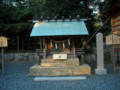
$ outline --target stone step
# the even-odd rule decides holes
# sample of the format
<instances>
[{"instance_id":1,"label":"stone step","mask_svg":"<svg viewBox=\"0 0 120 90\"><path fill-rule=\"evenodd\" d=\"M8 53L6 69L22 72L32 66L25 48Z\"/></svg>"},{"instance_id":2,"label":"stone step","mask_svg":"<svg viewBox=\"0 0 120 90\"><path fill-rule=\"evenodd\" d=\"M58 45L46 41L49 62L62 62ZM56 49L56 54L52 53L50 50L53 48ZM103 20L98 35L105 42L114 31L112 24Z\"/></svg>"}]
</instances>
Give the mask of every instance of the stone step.
<instances>
[{"instance_id":1,"label":"stone step","mask_svg":"<svg viewBox=\"0 0 120 90\"><path fill-rule=\"evenodd\" d=\"M42 67L38 65L35 65L30 68L30 72L29 75L32 76L64 76L68 75L66 76L80 75L87 75L91 74L91 69L89 65L85 64L84 65L73 67Z\"/></svg>"},{"instance_id":2,"label":"stone step","mask_svg":"<svg viewBox=\"0 0 120 90\"><path fill-rule=\"evenodd\" d=\"M41 61L41 63L79 63L79 60L56 60L52 61L46 60L45 61Z\"/></svg>"},{"instance_id":3,"label":"stone step","mask_svg":"<svg viewBox=\"0 0 120 90\"><path fill-rule=\"evenodd\" d=\"M42 59L41 62L44 63L52 63L50 62L54 63L65 62L79 62L79 59L77 58L69 59L65 59L61 60L61 59L56 60L49 58L45 59Z\"/></svg>"},{"instance_id":4,"label":"stone step","mask_svg":"<svg viewBox=\"0 0 120 90\"><path fill-rule=\"evenodd\" d=\"M66 64L62 63L43 63L39 66L44 67L66 67Z\"/></svg>"},{"instance_id":5,"label":"stone step","mask_svg":"<svg viewBox=\"0 0 120 90\"><path fill-rule=\"evenodd\" d=\"M39 66L46 67L63 67L72 66L70 67L75 66L79 66L79 65L78 61L77 63L71 62L67 62L63 63L41 63L41 65Z\"/></svg>"},{"instance_id":6,"label":"stone step","mask_svg":"<svg viewBox=\"0 0 120 90\"><path fill-rule=\"evenodd\" d=\"M80 65L79 60L80 59L73 59L61 60L57 60L49 59L45 59L41 61L41 65L44 66L55 66L59 65L63 66L67 65L68 66L79 66Z\"/></svg>"}]
</instances>

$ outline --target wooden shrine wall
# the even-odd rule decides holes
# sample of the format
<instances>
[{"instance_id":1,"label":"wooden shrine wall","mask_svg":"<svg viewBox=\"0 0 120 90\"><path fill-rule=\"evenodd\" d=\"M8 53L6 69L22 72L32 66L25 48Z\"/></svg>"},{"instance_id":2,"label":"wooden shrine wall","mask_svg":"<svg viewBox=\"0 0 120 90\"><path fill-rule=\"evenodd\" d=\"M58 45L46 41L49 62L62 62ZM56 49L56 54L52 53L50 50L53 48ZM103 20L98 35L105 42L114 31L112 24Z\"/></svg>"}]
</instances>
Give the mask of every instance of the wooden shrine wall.
<instances>
[{"instance_id":1,"label":"wooden shrine wall","mask_svg":"<svg viewBox=\"0 0 120 90\"><path fill-rule=\"evenodd\" d=\"M116 13L111 19L112 31L113 34L120 34L120 12Z\"/></svg>"}]
</instances>

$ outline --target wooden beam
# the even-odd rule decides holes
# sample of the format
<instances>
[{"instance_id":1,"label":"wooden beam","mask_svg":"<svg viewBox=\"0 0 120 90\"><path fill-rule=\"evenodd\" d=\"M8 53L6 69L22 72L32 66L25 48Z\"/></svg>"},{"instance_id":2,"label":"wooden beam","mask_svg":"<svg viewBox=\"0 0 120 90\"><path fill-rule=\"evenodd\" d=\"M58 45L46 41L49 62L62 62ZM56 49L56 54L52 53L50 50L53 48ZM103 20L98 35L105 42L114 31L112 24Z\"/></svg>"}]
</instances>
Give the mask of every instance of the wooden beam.
<instances>
[{"instance_id":1,"label":"wooden beam","mask_svg":"<svg viewBox=\"0 0 120 90\"><path fill-rule=\"evenodd\" d=\"M115 57L114 46L112 46L112 55L113 67L113 72L115 75L116 69L116 68L115 65L116 67L115 62Z\"/></svg>"},{"instance_id":2,"label":"wooden beam","mask_svg":"<svg viewBox=\"0 0 120 90\"><path fill-rule=\"evenodd\" d=\"M41 54L41 50L43 50L42 45L42 38L39 38L40 46L39 56L39 60L38 64L41 65L41 61L43 56ZM43 51L42 52L43 54Z\"/></svg>"},{"instance_id":3,"label":"wooden beam","mask_svg":"<svg viewBox=\"0 0 120 90\"><path fill-rule=\"evenodd\" d=\"M46 44L46 40L47 39L43 38L43 51L44 53L43 58L46 59L46 48L47 50Z\"/></svg>"},{"instance_id":4,"label":"wooden beam","mask_svg":"<svg viewBox=\"0 0 120 90\"><path fill-rule=\"evenodd\" d=\"M2 47L1 50L2 62L2 74L5 74L5 68L4 55L4 47Z\"/></svg>"},{"instance_id":5,"label":"wooden beam","mask_svg":"<svg viewBox=\"0 0 120 90\"><path fill-rule=\"evenodd\" d=\"M73 55L75 59L76 56L76 51L74 46L73 51Z\"/></svg>"},{"instance_id":6,"label":"wooden beam","mask_svg":"<svg viewBox=\"0 0 120 90\"><path fill-rule=\"evenodd\" d=\"M75 45L75 41L74 40L76 39L73 39L72 42L73 54L74 59L76 56L76 52Z\"/></svg>"},{"instance_id":7,"label":"wooden beam","mask_svg":"<svg viewBox=\"0 0 120 90\"><path fill-rule=\"evenodd\" d=\"M42 40L43 39L39 38L40 44L40 49L42 49Z\"/></svg>"}]
</instances>

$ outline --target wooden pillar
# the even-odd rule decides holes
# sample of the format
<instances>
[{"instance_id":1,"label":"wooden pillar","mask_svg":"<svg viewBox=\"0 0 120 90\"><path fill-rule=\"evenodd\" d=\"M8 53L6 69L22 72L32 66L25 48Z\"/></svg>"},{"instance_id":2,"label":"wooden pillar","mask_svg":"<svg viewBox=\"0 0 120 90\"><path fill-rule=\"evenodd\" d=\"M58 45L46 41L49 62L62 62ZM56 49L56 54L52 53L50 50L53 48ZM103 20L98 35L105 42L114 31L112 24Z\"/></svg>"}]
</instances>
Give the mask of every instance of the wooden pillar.
<instances>
[{"instance_id":1,"label":"wooden pillar","mask_svg":"<svg viewBox=\"0 0 120 90\"><path fill-rule=\"evenodd\" d=\"M47 51L46 53L47 45L46 44L46 40L47 39L43 38L43 53L44 53L43 57L45 60L47 56L46 55Z\"/></svg>"},{"instance_id":2,"label":"wooden pillar","mask_svg":"<svg viewBox=\"0 0 120 90\"><path fill-rule=\"evenodd\" d=\"M84 52L82 52L81 55L81 62L83 65L84 61Z\"/></svg>"},{"instance_id":3,"label":"wooden pillar","mask_svg":"<svg viewBox=\"0 0 120 90\"><path fill-rule=\"evenodd\" d=\"M114 46L112 46L112 57L113 67L113 71L114 75L116 71L115 63L116 59L115 58Z\"/></svg>"},{"instance_id":4,"label":"wooden pillar","mask_svg":"<svg viewBox=\"0 0 120 90\"><path fill-rule=\"evenodd\" d=\"M39 38L40 44L40 49L42 49L42 40L43 39Z\"/></svg>"},{"instance_id":5,"label":"wooden pillar","mask_svg":"<svg viewBox=\"0 0 120 90\"><path fill-rule=\"evenodd\" d=\"M5 68L4 55L4 47L2 47L1 50L2 62L2 74L5 74Z\"/></svg>"},{"instance_id":6,"label":"wooden pillar","mask_svg":"<svg viewBox=\"0 0 120 90\"><path fill-rule=\"evenodd\" d=\"M76 51L74 46L73 51L73 55L75 59L76 56Z\"/></svg>"},{"instance_id":7,"label":"wooden pillar","mask_svg":"<svg viewBox=\"0 0 120 90\"><path fill-rule=\"evenodd\" d=\"M41 65L41 61L43 56L41 54L41 50L43 50L42 47L42 40L43 39L39 38L40 45L39 56L39 60L38 64Z\"/></svg>"},{"instance_id":8,"label":"wooden pillar","mask_svg":"<svg viewBox=\"0 0 120 90\"><path fill-rule=\"evenodd\" d=\"M73 45L72 43L73 52L73 56L75 59L76 55L75 43L74 38L72 41Z\"/></svg>"}]
</instances>

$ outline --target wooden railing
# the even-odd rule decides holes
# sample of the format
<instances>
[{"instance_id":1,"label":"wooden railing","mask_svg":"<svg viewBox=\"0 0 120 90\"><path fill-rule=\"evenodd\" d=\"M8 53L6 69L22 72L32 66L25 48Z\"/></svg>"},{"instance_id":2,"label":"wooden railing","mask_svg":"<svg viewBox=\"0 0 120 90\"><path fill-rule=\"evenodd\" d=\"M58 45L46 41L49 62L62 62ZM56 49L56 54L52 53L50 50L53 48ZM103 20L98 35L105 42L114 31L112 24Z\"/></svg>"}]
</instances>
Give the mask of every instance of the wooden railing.
<instances>
[{"instance_id":1,"label":"wooden railing","mask_svg":"<svg viewBox=\"0 0 120 90\"><path fill-rule=\"evenodd\" d=\"M85 50L80 48L76 48L75 51L76 56L80 56L83 55ZM39 56L43 57L44 54L43 49L36 49L35 52L38 53ZM50 53L51 54L47 49L46 51L46 52L47 57Z\"/></svg>"},{"instance_id":2,"label":"wooden railing","mask_svg":"<svg viewBox=\"0 0 120 90\"><path fill-rule=\"evenodd\" d=\"M80 55L85 53L84 52L85 50L80 48L76 48L76 55Z\"/></svg>"}]
</instances>

